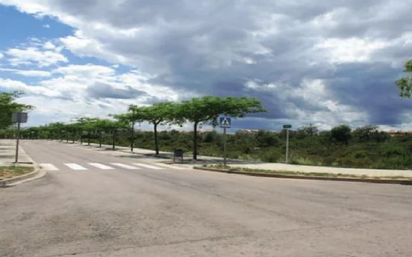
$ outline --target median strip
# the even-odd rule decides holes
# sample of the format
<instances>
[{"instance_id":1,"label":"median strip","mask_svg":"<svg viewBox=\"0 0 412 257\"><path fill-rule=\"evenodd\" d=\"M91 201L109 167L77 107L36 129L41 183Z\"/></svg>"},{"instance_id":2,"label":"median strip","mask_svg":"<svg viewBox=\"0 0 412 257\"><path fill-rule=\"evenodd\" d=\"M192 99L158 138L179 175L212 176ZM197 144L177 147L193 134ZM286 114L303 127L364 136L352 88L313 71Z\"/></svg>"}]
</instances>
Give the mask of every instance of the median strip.
<instances>
[{"instance_id":1,"label":"median strip","mask_svg":"<svg viewBox=\"0 0 412 257\"><path fill-rule=\"evenodd\" d=\"M395 176L397 177L376 177L363 175L359 176L350 174L342 174L309 172L285 171L254 169L246 168L234 167L219 165L207 165L203 166L197 166L193 169L226 173L243 175L265 177L285 178L290 179L299 179L322 180L334 181L357 182L379 183L388 184L393 184L412 185L412 178Z\"/></svg>"}]
</instances>

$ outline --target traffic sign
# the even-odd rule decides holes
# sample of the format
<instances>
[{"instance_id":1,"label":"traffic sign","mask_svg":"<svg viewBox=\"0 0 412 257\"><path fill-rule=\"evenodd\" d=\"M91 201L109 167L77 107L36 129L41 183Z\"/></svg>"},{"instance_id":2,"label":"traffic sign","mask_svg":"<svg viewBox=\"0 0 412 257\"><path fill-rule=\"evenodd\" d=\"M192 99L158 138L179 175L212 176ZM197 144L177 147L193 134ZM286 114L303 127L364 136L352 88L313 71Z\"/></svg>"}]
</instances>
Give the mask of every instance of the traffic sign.
<instances>
[{"instance_id":1,"label":"traffic sign","mask_svg":"<svg viewBox=\"0 0 412 257\"><path fill-rule=\"evenodd\" d=\"M285 129L289 129L292 128L292 125L286 124L288 125L283 125L284 130Z\"/></svg>"},{"instance_id":2,"label":"traffic sign","mask_svg":"<svg viewBox=\"0 0 412 257\"><path fill-rule=\"evenodd\" d=\"M230 128L231 126L231 118L229 117L221 116L223 117L219 117L219 124L221 128Z\"/></svg>"},{"instance_id":3,"label":"traffic sign","mask_svg":"<svg viewBox=\"0 0 412 257\"><path fill-rule=\"evenodd\" d=\"M28 114L26 113L20 112L16 112L18 113L12 113L12 122L15 123L26 123L28 119Z\"/></svg>"}]
</instances>

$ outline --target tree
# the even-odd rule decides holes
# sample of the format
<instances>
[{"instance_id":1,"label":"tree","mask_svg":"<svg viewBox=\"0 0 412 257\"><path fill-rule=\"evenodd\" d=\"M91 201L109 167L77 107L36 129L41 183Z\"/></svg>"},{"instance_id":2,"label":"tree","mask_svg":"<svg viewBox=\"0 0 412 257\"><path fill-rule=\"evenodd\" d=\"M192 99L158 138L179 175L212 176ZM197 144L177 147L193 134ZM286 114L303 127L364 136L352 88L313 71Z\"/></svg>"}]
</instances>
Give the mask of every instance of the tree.
<instances>
[{"instance_id":1,"label":"tree","mask_svg":"<svg viewBox=\"0 0 412 257\"><path fill-rule=\"evenodd\" d=\"M80 131L81 134L83 130L87 132L88 144L90 147L90 143L91 135L96 129L96 121L99 119L93 118L79 118L77 122L77 124L76 129L77 127Z\"/></svg>"},{"instance_id":2,"label":"tree","mask_svg":"<svg viewBox=\"0 0 412 257\"><path fill-rule=\"evenodd\" d=\"M405 72L409 74L409 76L405 77L402 78L396 81L396 84L400 92L400 97L405 97L410 98L412 95L412 60L411 60L407 62L406 61L404 73Z\"/></svg>"},{"instance_id":3,"label":"tree","mask_svg":"<svg viewBox=\"0 0 412 257\"><path fill-rule=\"evenodd\" d=\"M300 136L304 137L312 137L318 135L319 131L319 129L315 126L311 124L310 125L301 127L297 132L299 138Z\"/></svg>"},{"instance_id":4,"label":"tree","mask_svg":"<svg viewBox=\"0 0 412 257\"><path fill-rule=\"evenodd\" d=\"M10 93L0 93L0 129L5 129L11 126L12 124L11 117L12 119L12 113L16 112L20 112L27 111L32 109L34 108L30 105L20 104L15 102L16 99L22 95L22 93L20 92L14 92Z\"/></svg>"},{"instance_id":5,"label":"tree","mask_svg":"<svg viewBox=\"0 0 412 257\"><path fill-rule=\"evenodd\" d=\"M114 115L114 118L121 122L125 123L129 123L131 127L131 133L130 144L131 152L133 152L134 148L134 135L135 125L136 123L140 123L146 120L147 120L147 115L146 108L144 107L139 107L135 105L130 105L128 109L128 112L124 114Z\"/></svg>"},{"instance_id":6,"label":"tree","mask_svg":"<svg viewBox=\"0 0 412 257\"><path fill-rule=\"evenodd\" d=\"M58 135L58 139L61 140L62 140L62 131L64 130L65 126L65 124L58 122L56 123L50 123L48 126L50 130L52 139L54 139L54 135Z\"/></svg>"},{"instance_id":7,"label":"tree","mask_svg":"<svg viewBox=\"0 0 412 257\"><path fill-rule=\"evenodd\" d=\"M352 136L351 135L351 129L349 126L345 125L341 125L337 127L334 127L331 131L331 139L337 142L341 143L348 144Z\"/></svg>"},{"instance_id":8,"label":"tree","mask_svg":"<svg viewBox=\"0 0 412 257\"><path fill-rule=\"evenodd\" d=\"M96 119L95 123L95 127L98 132L99 136L99 148L101 148L102 144L102 135L104 132L108 132L112 133L112 136L114 133L114 129L115 131L116 126L115 122L113 120L105 119ZM113 145L115 140L113 136ZM114 150L115 146L113 146L113 148Z\"/></svg>"},{"instance_id":9,"label":"tree","mask_svg":"<svg viewBox=\"0 0 412 257\"><path fill-rule=\"evenodd\" d=\"M128 124L126 122L122 121L116 121L108 119L95 119L94 125L97 130L99 130L100 144L99 148L100 146L101 148L102 140L102 131L107 132L112 134L112 150L115 150L117 133L122 129L126 129L128 128Z\"/></svg>"},{"instance_id":10,"label":"tree","mask_svg":"<svg viewBox=\"0 0 412 257\"><path fill-rule=\"evenodd\" d=\"M200 123L208 123L215 126L217 125L217 119L219 115L226 114L234 118L243 117L248 113L255 113L267 111L262 106L260 100L253 98L242 97L238 98L230 97L224 98L213 96L206 96L201 98L195 98L181 103L178 108L178 112L176 116L193 123L193 159L197 160L197 128Z\"/></svg>"},{"instance_id":11,"label":"tree","mask_svg":"<svg viewBox=\"0 0 412 257\"><path fill-rule=\"evenodd\" d=\"M154 135L154 142L156 155L160 154L159 153L158 131L157 130L159 124L168 123L168 124L175 123L179 123L180 120L177 114L177 104L170 102L165 102L161 103L157 103L149 107L136 107L134 108L141 117L144 120L153 125Z\"/></svg>"},{"instance_id":12,"label":"tree","mask_svg":"<svg viewBox=\"0 0 412 257\"><path fill-rule=\"evenodd\" d=\"M360 127L356 129L352 132L353 136L357 141L364 142L369 142L374 134L377 133L378 133L378 127L374 125L365 125L367 126Z\"/></svg>"}]
</instances>

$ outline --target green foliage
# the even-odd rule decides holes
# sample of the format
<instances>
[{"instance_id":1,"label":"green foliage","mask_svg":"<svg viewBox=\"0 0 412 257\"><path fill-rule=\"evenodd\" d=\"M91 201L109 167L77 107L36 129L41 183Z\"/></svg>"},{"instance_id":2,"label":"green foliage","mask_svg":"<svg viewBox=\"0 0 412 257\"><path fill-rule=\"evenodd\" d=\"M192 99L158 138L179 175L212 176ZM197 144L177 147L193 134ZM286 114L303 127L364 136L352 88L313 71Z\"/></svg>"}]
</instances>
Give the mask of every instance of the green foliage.
<instances>
[{"instance_id":1,"label":"green foliage","mask_svg":"<svg viewBox=\"0 0 412 257\"><path fill-rule=\"evenodd\" d=\"M351 129L349 126L345 125L341 125L341 126L336 127L331 130L331 139L335 142L341 143L348 144L352 136L351 133Z\"/></svg>"},{"instance_id":2,"label":"green foliage","mask_svg":"<svg viewBox=\"0 0 412 257\"><path fill-rule=\"evenodd\" d=\"M404 73L405 72L409 75L396 81L396 84L400 92L400 97L405 97L410 98L412 94L412 60L411 60L407 62L406 61Z\"/></svg>"},{"instance_id":3,"label":"green foliage","mask_svg":"<svg viewBox=\"0 0 412 257\"><path fill-rule=\"evenodd\" d=\"M315 126L311 124L307 126L303 126L302 128L298 129L297 133L297 137L299 138L312 137L317 136L319 133L319 129Z\"/></svg>"},{"instance_id":4,"label":"green foliage","mask_svg":"<svg viewBox=\"0 0 412 257\"><path fill-rule=\"evenodd\" d=\"M159 103L149 107L130 106L127 113L112 116L116 119L81 118L72 124L54 123L43 126L24 129L21 134L26 139L77 140L87 138L88 142L107 144L112 144L114 149L116 144L126 146L133 144L137 147L155 150L157 154L160 148L165 151L172 151L177 148L182 149L188 154L193 154L196 159L198 154L213 156L223 156L223 135L215 131L200 133L198 137L197 126L201 123L216 125L218 116L224 113L235 118L243 117L248 113L265 111L258 100L251 98L223 98L208 96L178 103ZM398 169L412 169L412 135L404 135L392 138L389 134L378 130L376 126L368 125L351 131L350 127L343 125L336 127L329 131L319 131L317 127L311 125L300 128L296 131L290 131L290 162L294 164L307 165L316 165L344 167ZM249 133L241 132L227 135L228 158L239 158L247 160L258 160L266 162L284 162L286 131L272 132L262 130L257 132ZM182 124L186 122L193 122L193 132L163 131L158 132L158 125L175 124ZM3 103L11 103L17 111L31 108L28 106L14 105L13 100L19 94L11 95L0 94L2 106L10 106ZM133 133L131 129L136 122L147 122L153 125L153 131ZM2 129L0 133L0 138L12 138L16 132L11 129Z\"/></svg>"},{"instance_id":5,"label":"green foliage","mask_svg":"<svg viewBox=\"0 0 412 257\"><path fill-rule=\"evenodd\" d=\"M20 92L13 92L11 93L0 93L0 130L5 129L6 129L12 125L12 120L11 122L12 114L12 113L16 112L20 112L27 111L33 109L33 106L17 103L15 100L23 94Z\"/></svg>"},{"instance_id":6,"label":"green foliage","mask_svg":"<svg viewBox=\"0 0 412 257\"><path fill-rule=\"evenodd\" d=\"M193 158L197 160L197 128L199 123L204 122L216 126L218 117L223 114L236 118L244 117L247 113L253 113L263 112L267 111L263 108L260 100L254 98L242 97L238 98L230 97L223 98L214 96L206 96L201 98L194 98L188 101L184 101L180 104L178 106L175 117L179 118L183 121L187 121L193 123Z\"/></svg>"}]
</instances>

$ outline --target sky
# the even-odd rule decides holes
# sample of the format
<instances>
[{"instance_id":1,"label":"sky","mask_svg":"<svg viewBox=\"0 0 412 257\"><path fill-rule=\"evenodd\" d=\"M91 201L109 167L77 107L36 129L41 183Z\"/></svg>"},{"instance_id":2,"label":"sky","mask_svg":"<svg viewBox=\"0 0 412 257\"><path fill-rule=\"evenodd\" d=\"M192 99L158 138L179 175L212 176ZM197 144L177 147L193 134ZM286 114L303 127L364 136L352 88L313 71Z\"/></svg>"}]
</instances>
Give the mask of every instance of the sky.
<instances>
[{"instance_id":1,"label":"sky","mask_svg":"<svg viewBox=\"0 0 412 257\"><path fill-rule=\"evenodd\" d=\"M285 124L292 124L294 128L312 124L324 130L342 124L347 124L354 128L368 124L377 125L384 130L412 130L412 99L401 99L394 81L404 75L403 68L406 61L412 58L412 0L337 0L333 1L315 0L224 0L175 1L165 0L0 0L0 91L22 90L26 94L18 102L35 105L35 109L30 113L28 127L53 122L71 122L80 117L100 117L125 112L130 104L146 106L160 101L179 101L206 95L255 97L261 99L268 112L233 121L233 128L278 130Z\"/></svg>"}]
</instances>

